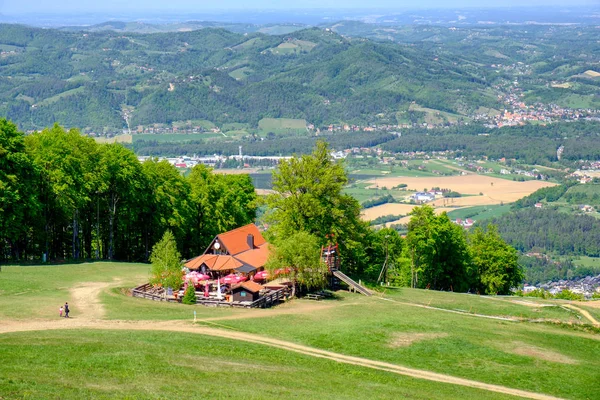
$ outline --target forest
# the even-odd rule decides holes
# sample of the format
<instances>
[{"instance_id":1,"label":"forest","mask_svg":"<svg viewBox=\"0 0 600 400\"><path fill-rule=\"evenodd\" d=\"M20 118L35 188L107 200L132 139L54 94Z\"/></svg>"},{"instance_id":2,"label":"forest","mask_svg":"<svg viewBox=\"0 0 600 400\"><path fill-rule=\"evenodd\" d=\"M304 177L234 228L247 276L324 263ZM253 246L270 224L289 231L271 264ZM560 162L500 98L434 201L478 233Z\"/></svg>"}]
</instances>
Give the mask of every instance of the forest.
<instances>
[{"instance_id":1,"label":"forest","mask_svg":"<svg viewBox=\"0 0 600 400\"><path fill-rule=\"evenodd\" d=\"M591 121L578 121L580 122L558 123L545 126L531 125L493 129L474 124L466 126L441 129L426 129L414 128L402 131L400 136L392 133L378 132L356 132L326 133L317 135L278 137L262 140L249 135L246 139L228 140L194 140L186 142L161 142L149 139L135 139L133 145L136 154L157 156L206 155L218 154L227 155L237 154L239 145L243 146L245 154L260 156L273 156L309 153L318 139L328 141L333 149L340 150L356 147L371 147L378 146L390 152L428 152L453 151L457 157L499 159L504 158L532 165L547 165L558 161L557 150L560 146L564 146L560 161L565 166L574 167L582 159L600 159L600 123Z\"/></svg>"},{"instance_id":2,"label":"forest","mask_svg":"<svg viewBox=\"0 0 600 400\"><path fill-rule=\"evenodd\" d=\"M16 262L42 259L44 253L49 260L114 259L128 261L146 261L153 245L167 229L172 231L178 241L182 255L191 257L202 253L209 242L216 234L254 221L257 198L250 177L246 175L216 175L204 166L198 166L186 178L166 161L149 160L141 164L133 152L118 144L97 144L93 139L82 136L78 130L66 130L57 125L38 133L26 136L7 120L0 120L0 260Z\"/></svg>"},{"instance_id":3,"label":"forest","mask_svg":"<svg viewBox=\"0 0 600 400\"><path fill-rule=\"evenodd\" d=\"M101 132L106 128L116 132L127 126L124 117L124 107L132 109L129 122L132 126L202 119L218 124L229 122L251 123L255 127L261 118L301 118L317 125L345 122L366 124L385 120L396 122L395 112L415 101L425 107L463 114L480 106L494 106L497 102L482 74L467 66L457 65L448 55L434 58L431 53L417 47L342 37L334 32L313 28L278 36L253 33L245 35L213 27L194 31L150 34L121 33L108 31L92 32L40 29L17 25L1 25L0 30L0 48L7 50L0 59L0 115L8 116L25 130L40 129L58 122L66 126Z\"/></svg>"},{"instance_id":4,"label":"forest","mask_svg":"<svg viewBox=\"0 0 600 400\"><path fill-rule=\"evenodd\" d=\"M537 251L562 255L600 257L600 220L589 215L574 215L559 211L556 207L549 206L542 209L534 208L525 208L490 220L490 222L497 225L500 233L507 242L522 252Z\"/></svg>"},{"instance_id":5,"label":"forest","mask_svg":"<svg viewBox=\"0 0 600 400\"><path fill-rule=\"evenodd\" d=\"M262 199L258 199L249 175L217 175L203 165L196 165L186 177L166 161L150 159L140 163L132 151L119 144L99 144L75 130L67 130L57 126L26 136L7 120L0 120L0 261L14 263L44 260L57 262L101 259L131 261L148 261L151 249L167 231L171 231L182 257L189 258L202 253L214 235L256 221L258 205L266 205L261 218L270 226L265 234L274 247L275 260L293 265L299 260L315 260L321 246L333 240L339 244L345 271L374 282L390 256L389 272L385 278L408 286L486 293L507 293L523 279L515 249L503 242L493 226L469 235L444 214L435 217L432 207L417 208L413 213L406 240L391 228L375 230L360 218L361 207L357 200L343 191L350 180L342 165L331 160L329 145L323 141L318 141L312 154L283 160L273 175L273 193ZM304 275L309 281L313 275L308 267Z\"/></svg>"},{"instance_id":6,"label":"forest","mask_svg":"<svg viewBox=\"0 0 600 400\"><path fill-rule=\"evenodd\" d=\"M382 144L382 148L391 152L444 151L455 151L458 156L497 159L514 159L527 164L545 164L558 161L557 150L560 146L564 146L564 150L561 156L561 163L573 163L582 159L589 160L600 159L600 122L581 121L570 123L557 123L544 126L540 125L529 125L492 129L476 126L446 129L434 129L427 131L412 130L408 132L404 131L400 137Z\"/></svg>"}]
</instances>

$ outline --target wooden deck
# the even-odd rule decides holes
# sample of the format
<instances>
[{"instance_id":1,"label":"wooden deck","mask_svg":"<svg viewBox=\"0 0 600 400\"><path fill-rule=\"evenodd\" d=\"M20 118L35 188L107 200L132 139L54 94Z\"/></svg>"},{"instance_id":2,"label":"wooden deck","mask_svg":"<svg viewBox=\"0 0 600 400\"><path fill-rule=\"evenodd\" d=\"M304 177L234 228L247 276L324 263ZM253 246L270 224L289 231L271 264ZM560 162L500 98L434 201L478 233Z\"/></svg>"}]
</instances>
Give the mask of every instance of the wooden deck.
<instances>
[{"instance_id":1,"label":"wooden deck","mask_svg":"<svg viewBox=\"0 0 600 400\"><path fill-rule=\"evenodd\" d=\"M196 304L212 307L245 308L268 308L286 300L290 295L289 287L284 287L276 290L267 290L258 300L251 302L234 302L223 299L220 300L215 297L204 298L203 293L196 293ZM132 289L132 296L156 301L177 302L181 303L181 297L170 296L166 295L165 289L155 289L148 283Z\"/></svg>"}]
</instances>

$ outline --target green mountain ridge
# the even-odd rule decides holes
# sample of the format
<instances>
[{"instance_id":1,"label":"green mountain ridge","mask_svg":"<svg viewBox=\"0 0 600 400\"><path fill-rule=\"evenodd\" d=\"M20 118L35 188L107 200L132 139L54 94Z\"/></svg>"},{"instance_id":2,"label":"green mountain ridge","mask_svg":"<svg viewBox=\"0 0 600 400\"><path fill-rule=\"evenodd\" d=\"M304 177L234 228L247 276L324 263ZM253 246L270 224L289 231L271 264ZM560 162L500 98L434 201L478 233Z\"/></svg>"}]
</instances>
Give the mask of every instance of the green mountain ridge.
<instances>
[{"instance_id":1,"label":"green mountain ridge","mask_svg":"<svg viewBox=\"0 0 600 400\"><path fill-rule=\"evenodd\" d=\"M0 46L10 48L0 59L0 112L26 129L38 129L56 122L66 125L99 130L106 128L119 130L124 127L123 106L133 107L129 122L134 126L194 119L207 119L216 123L241 122L256 125L261 118L302 118L314 124L396 122L396 111L407 110L412 101L426 107L464 115L482 105L496 105L485 76L469 65L458 65L449 57L435 57L419 47L375 42L359 38L345 38L333 32L312 28L283 35L239 34L220 28L208 28L186 32L143 34L125 34L113 31L93 32L72 32L2 24L0 28ZM236 79L230 73L244 67L243 78ZM274 48L295 49L276 54Z\"/></svg>"}]
</instances>

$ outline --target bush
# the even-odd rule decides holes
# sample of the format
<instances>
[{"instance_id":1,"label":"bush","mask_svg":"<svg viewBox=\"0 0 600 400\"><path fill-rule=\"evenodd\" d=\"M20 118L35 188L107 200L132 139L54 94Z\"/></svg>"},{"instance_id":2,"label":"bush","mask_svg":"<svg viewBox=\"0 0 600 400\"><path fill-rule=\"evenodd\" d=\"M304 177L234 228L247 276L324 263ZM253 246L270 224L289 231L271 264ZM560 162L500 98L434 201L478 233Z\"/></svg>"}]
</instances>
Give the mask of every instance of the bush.
<instances>
[{"instance_id":1,"label":"bush","mask_svg":"<svg viewBox=\"0 0 600 400\"><path fill-rule=\"evenodd\" d=\"M463 196L459 193L455 191L451 191L449 192L444 192L443 195L444 198L458 198Z\"/></svg>"},{"instance_id":2,"label":"bush","mask_svg":"<svg viewBox=\"0 0 600 400\"><path fill-rule=\"evenodd\" d=\"M545 290L540 288L541 289L536 289L530 292L522 294L526 297L536 297L546 299L550 299L554 297L551 293Z\"/></svg>"},{"instance_id":3,"label":"bush","mask_svg":"<svg viewBox=\"0 0 600 400\"><path fill-rule=\"evenodd\" d=\"M555 295L556 300L557 299L572 300L584 300L584 298L583 294L578 294L571 291L567 289L565 289Z\"/></svg>"},{"instance_id":4,"label":"bush","mask_svg":"<svg viewBox=\"0 0 600 400\"><path fill-rule=\"evenodd\" d=\"M196 304L196 297L195 288L193 284L192 283L188 283L186 290L182 299L182 303L185 304L192 305Z\"/></svg>"},{"instance_id":5,"label":"bush","mask_svg":"<svg viewBox=\"0 0 600 400\"><path fill-rule=\"evenodd\" d=\"M600 292L595 292L594 294L593 292L592 299L600 299Z\"/></svg>"}]
</instances>

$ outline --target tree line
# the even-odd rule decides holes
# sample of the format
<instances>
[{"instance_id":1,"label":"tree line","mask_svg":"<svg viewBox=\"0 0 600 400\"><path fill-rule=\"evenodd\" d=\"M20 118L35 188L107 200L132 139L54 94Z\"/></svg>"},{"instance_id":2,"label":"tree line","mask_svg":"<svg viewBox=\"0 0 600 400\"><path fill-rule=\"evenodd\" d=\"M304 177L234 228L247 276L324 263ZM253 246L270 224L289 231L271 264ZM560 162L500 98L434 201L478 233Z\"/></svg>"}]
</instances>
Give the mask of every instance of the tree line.
<instances>
[{"instance_id":1,"label":"tree line","mask_svg":"<svg viewBox=\"0 0 600 400\"><path fill-rule=\"evenodd\" d=\"M497 225L500 233L507 242L522 252L528 252L533 250L554 253L560 255L577 255L595 257L600 257L600 219L587 215L575 215L566 213L554 208L547 207L543 209L533 208L524 208L497 218L492 218L490 222Z\"/></svg>"},{"instance_id":2,"label":"tree line","mask_svg":"<svg viewBox=\"0 0 600 400\"><path fill-rule=\"evenodd\" d=\"M326 142L318 142L313 153L283 161L273 176L273 193L267 199L268 210L265 219L271 224L267 236L276 249L269 265L272 270L289 268L290 277L304 287L316 287L324 284L326 271L318 260L321 246L337 244L342 267L347 272L373 282L386 281L401 285L439 290L468 291L486 294L495 293L508 294L511 288L520 284L523 277L516 250L505 243L492 225L468 235L464 229L451 221L445 213L436 216L432 207L425 206L413 208L406 238L402 238L393 228L373 229L360 218L361 207L358 201L342 191L349 181L342 164L331 161Z\"/></svg>"},{"instance_id":3,"label":"tree line","mask_svg":"<svg viewBox=\"0 0 600 400\"><path fill-rule=\"evenodd\" d=\"M48 260L115 259L131 261L146 261L153 245L168 228L176 236L182 256L189 257L202 253L212 238L218 233L252 222L255 216L257 198L250 177L246 175L216 175L203 165L196 166L187 177L182 176L175 167L164 161L153 159L140 163L132 151L118 144L97 144L94 140L81 135L77 130L66 130L57 125L41 132L26 136L12 123L0 118L0 260L15 262L41 259L45 253Z\"/></svg>"}]
</instances>

